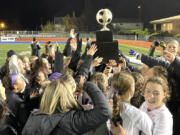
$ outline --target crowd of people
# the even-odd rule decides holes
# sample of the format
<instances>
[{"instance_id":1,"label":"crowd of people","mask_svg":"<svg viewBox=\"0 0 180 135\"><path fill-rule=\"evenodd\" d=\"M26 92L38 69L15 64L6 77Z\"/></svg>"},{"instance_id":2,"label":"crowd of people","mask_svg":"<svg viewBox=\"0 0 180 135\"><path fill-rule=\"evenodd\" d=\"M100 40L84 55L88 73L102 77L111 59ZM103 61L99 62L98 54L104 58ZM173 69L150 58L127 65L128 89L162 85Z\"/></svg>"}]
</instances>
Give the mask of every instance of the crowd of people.
<instances>
[{"instance_id":1,"label":"crowd of people","mask_svg":"<svg viewBox=\"0 0 180 135\"><path fill-rule=\"evenodd\" d=\"M143 135L178 135L179 131L180 115L180 83L178 83L180 79L180 56L179 58L180 46L177 40L171 40L162 45L162 56L157 57L153 56L154 50L159 45L156 41L151 47L149 55L140 54L132 48L129 53L137 57L145 66L139 68L135 67L130 64L128 59L119 49L119 61L111 60L107 63L103 62L103 58L94 56L98 49L96 45L92 43L90 38L87 38L87 44L84 52L82 55L82 38L71 29L70 36L62 53L58 47L49 41L45 43L44 52L40 54L41 47L38 43L37 39L33 37L33 42L31 45L32 53L30 57L26 56L18 56L15 51L11 50L7 51L7 56L6 63L0 68L0 135Z\"/></svg>"}]
</instances>

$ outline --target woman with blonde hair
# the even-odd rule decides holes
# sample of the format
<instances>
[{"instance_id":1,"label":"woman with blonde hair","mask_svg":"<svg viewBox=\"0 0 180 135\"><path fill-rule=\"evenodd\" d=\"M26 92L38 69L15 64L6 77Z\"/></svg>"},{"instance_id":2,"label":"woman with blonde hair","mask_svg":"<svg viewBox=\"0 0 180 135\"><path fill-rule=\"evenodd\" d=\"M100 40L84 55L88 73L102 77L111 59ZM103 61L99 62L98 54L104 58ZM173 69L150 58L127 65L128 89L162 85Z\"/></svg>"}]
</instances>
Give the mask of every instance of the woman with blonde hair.
<instances>
[{"instance_id":1,"label":"woman with blonde hair","mask_svg":"<svg viewBox=\"0 0 180 135\"><path fill-rule=\"evenodd\" d=\"M105 98L102 93L96 85L92 83L88 82L84 84L84 88L83 88L89 95L93 101L95 107L91 110L87 111L82 110L78 104L74 96L74 93L76 89L76 85L74 80L71 76L66 74L61 76L50 84L47 88L46 88L41 101L40 108L39 110L34 110L30 116L23 130L22 135L47 135L51 134L56 135L56 134L67 135L80 135L85 133L95 128L103 123L107 121L107 120L111 115L111 110Z\"/></svg>"}]
</instances>

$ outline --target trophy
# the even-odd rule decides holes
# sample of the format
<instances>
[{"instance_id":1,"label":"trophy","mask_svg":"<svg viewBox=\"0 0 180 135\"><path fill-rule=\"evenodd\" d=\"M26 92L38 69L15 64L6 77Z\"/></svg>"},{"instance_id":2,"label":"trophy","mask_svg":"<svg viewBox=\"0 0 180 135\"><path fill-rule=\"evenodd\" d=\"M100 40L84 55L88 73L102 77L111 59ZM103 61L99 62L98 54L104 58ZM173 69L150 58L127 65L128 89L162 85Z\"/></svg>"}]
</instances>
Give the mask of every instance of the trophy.
<instances>
[{"instance_id":1,"label":"trophy","mask_svg":"<svg viewBox=\"0 0 180 135\"><path fill-rule=\"evenodd\" d=\"M104 63L108 63L109 61L109 59L113 59L117 61L118 61L118 43L115 39L115 41L113 41L113 35L109 28L107 28L107 25L111 23L112 19L112 14L110 10L108 9L102 9L98 11L96 15L96 19L99 24L103 25L103 27L100 31L96 31L96 43L98 50L95 55L95 57L100 56L98 57L103 57L103 61Z\"/></svg>"},{"instance_id":2,"label":"trophy","mask_svg":"<svg viewBox=\"0 0 180 135\"><path fill-rule=\"evenodd\" d=\"M101 31L109 31L109 28L107 28L107 25L110 24L111 20L112 22L112 14L110 10L108 9L102 9L98 11L96 15L96 19L99 24L103 25L103 29L102 27Z\"/></svg>"}]
</instances>

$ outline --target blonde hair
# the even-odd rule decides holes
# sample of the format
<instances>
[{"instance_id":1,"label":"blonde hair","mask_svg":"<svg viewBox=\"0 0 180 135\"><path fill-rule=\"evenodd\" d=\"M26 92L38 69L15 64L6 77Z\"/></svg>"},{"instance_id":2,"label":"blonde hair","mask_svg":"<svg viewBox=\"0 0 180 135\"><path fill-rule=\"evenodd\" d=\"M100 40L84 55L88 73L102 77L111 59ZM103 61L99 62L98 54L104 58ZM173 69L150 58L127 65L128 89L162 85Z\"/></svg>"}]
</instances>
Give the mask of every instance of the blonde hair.
<instances>
[{"instance_id":1,"label":"blonde hair","mask_svg":"<svg viewBox=\"0 0 180 135\"><path fill-rule=\"evenodd\" d=\"M91 76L90 81L96 83L94 84L98 84L96 85L103 91L101 92L106 92L107 88L106 83L108 86L108 80L107 76L103 73L99 72L97 72Z\"/></svg>"},{"instance_id":2,"label":"blonde hair","mask_svg":"<svg viewBox=\"0 0 180 135\"><path fill-rule=\"evenodd\" d=\"M112 120L115 125L116 123L120 118L120 110L121 96L125 95L130 89L131 87L134 83L134 79L130 73L121 71L121 72L114 74L111 81L111 85L112 87L115 91L113 98L113 111Z\"/></svg>"},{"instance_id":3,"label":"blonde hair","mask_svg":"<svg viewBox=\"0 0 180 135\"><path fill-rule=\"evenodd\" d=\"M154 76L150 78L149 78L145 84L144 89L145 90L147 84L151 82L151 83L155 83L161 85L163 89L164 93L166 93L167 96L164 98L163 102L166 103L170 98L171 94L171 90L168 83L167 79L163 76Z\"/></svg>"},{"instance_id":4,"label":"blonde hair","mask_svg":"<svg viewBox=\"0 0 180 135\"><path fill-rule=\"evenodd\" d=\"M65 74L67 75L63 75L51 83L51 84L47 86L43 95L40 105L40 110L42 113L51 114L55 113L56 112L67 112L71 109L74 108L78 108L78 105L75 98L74 99L74 95L73 95L76 88L76 85L74 80L72 77L72 76Z\"/></svg>"},{"instance_id":5,"label":"blonde hair","mask_svg":"<svg viewBox=\"0 0 180 135\"><path fill-rule=\"evenodd\" d=\"M68 57L64 56L63 60L64 58L63 66L64 64L63 68L67 68L70 63L71 59L71 57Z\"/></svg>"}]
</instances>

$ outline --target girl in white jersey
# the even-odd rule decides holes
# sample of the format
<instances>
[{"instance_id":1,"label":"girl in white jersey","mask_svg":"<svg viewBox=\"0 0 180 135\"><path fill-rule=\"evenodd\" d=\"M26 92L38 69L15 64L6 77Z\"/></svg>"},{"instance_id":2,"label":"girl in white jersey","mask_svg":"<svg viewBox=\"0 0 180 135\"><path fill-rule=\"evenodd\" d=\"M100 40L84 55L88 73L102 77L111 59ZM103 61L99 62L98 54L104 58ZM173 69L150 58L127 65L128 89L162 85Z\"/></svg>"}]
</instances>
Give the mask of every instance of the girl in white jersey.
<instances>
[{"instance_id":1,"label":"girl in white jersey","mask_svg":"<svg viewBox=\"0 0 180 135\"><path fill-rule=\"evenodd\" d=\"M111 85L114 90L113 103L113 112L112 119L113 125L116 125L117 123L121 123L121 125L126 132L126 135L138 135L142 133L146 134L147 135L152 135L152 121L147 114L140 110L130 104L130 101L134 94L135 86L135 84L134 79L130 73L124 72L121 71L121 72L114 74L111 81ZM112 125L111 129L113 127Z\"/></svg>"},{"instance_id":2,"label":"girl in white jersey","mask_svg":"<svg viewBox=\"0 0 180 135\"><path fill-rule=\"evenodd\" d=\"M166 78L158 76L151 77L153 78L148 79L145 85L144 93L145 101L139 109L147 113L152 120L153 122L153 135L172 135L173 121L172 115L168 109L165 104L169 98L170 96L170 92Z\"/></svg>"}]
</instances>

